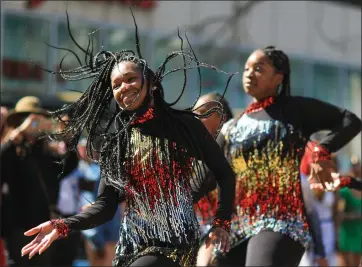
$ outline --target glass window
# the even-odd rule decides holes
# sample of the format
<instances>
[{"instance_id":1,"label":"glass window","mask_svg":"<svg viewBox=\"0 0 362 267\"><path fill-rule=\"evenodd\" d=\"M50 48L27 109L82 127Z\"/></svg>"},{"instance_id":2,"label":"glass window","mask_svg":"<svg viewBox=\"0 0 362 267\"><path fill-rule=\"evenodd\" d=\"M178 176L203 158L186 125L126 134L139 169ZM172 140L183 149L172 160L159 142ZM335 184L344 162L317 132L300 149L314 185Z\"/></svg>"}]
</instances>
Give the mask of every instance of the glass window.
<instances>
[{"instance_id":1,"label":"glass window","mask_svg":"<svg viewBox=\"0 0 362 267\"><path fill-rule=\"evenodd\" d=\"M349 70L348 73L348 84L349 84L348 88L349 96L348 98L349 102L346 108L354 113L360 118L361 118L361 96L362 98L361 91L361 71L355 70ZM361 157L361 141L362 137L360 132L352 141L348 146L350 150L349 151L349 156L353 155L357 155L360 159Z\"/></svg>"},{"instance_id":2,"label":"glass window","mask_svg":"<svg viewBox=\"0 0 362 267\"><path fill-rule=\"evenodd\" d=\"M71 21L70 24L71 33L78 44L85 50L87 49L89 42L89 38L92 37L93 41L93 50L95 55L100 49L99 32L96 27L93 27L89 25L77 23ZM62 48L66 48L71 50L75 52L80 59L82 64L84 65L85 54L72 40L69 34L66 21L63 21L58 24L57 28L58 36L58 46ZM56 80L57 84L57 90L60 91L72 90L81 91L85 91L88 87L92 81L92 79L88 79L79 81L69 81L65 80L59 75ZM57 64L56 68L58 69L61 61L64 56L67 55L62 64L62 70L68 70L76 68L80 66L75 56L67 51L59 50L55 50L57 54Z\"/></svg>"},{"instance_id":3,"label":"glass window","mask_svg":"<svg viewBox=\"0 0 362 267\"><path fill-rule=\"evenodd\" d=\"M361 72L352 70L348 70L348 90L344 93L348 94L348 102L346 106L349 109L354 112L357 116L361 117Z\"/></svg>"},{"instance_id":4,"label":"glass window","mask_svg":"<svg viewBox=\"0 0 362 267\"><path fill-rule=\"evenodd\" d=\"M300 96L304 96L306 95L305 90L306 82L305 66L304 61L293 59L290 60L291 77L290 75L291 89L291 94L293 95Z\"/></svg>"},{"instance_id":5,"label":"glass window","mask_svg":"<svg viewBox=\"0 0 362 267\"><path fill-rule=\"evenodd\" d=\"M339 69L336 67L315 63L314 66L314 80L313 97L330 103L335 105L339 105L339 98L338 94L339 88Z\"/></svg>"},{"instance_id":6,"label":"glass window","mask_svg":"<svg viewBox=\"0 0 362 267\"><path fill-rule=\"evenodd\" d=\"M4 14L3 37L3 63L2 61L3 71L2 75L3 81L3 85L2 92L11 95L27 94L36 95L44 94L47 89L47 78L48 74L34 65L36 64L48 69L48 56L47 49L44 42L49 42L49 23L46 19L25 17L19 14ZM35 64L31 63L32 60Z\"/></svg>"}]
</instances>

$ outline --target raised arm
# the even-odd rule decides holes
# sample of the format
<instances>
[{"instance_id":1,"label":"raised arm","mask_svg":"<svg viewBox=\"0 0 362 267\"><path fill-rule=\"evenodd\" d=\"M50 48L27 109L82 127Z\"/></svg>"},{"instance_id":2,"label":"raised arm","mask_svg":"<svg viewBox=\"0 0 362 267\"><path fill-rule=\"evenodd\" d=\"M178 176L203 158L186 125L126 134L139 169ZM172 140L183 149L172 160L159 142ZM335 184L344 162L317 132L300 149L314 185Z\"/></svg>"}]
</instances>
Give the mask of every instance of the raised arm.
<instances>
[{"instance_id":1,"label":"raised arm","mask_svg":"<svg viewBox=\"0 0 362 267\"><path fill-rule=\"evenodd\" d=\"M295 124L299 124L304 135L309 138L314 133L324 130L329 131L322 140L311 149L313 154L313 161L310 166L311 168L310 179L311 187L316 188L321 188L329 190L333 190L335 181L331 173L336 173L336 168L335 164L331 158L331 153L335 152L344 146L354 138L362 129L362 122L356 115L344 109L339 108L335 106L316 99L303 97L292 97L285 103L288 107L284 112L287 116L291 116Z\"/></svg>"},{"instance_id":2,"label":"raised arm","mask_svg":"<svg viewBox=\"0 0 362 267\"><path fill-rule=\"evenodd\" d=\"M295 97L294 100L299 108L299 110L294 110L300 114L304 131L309 135L322 130L327 130L329 131L319 144L330 153L335 152L344 146L356 136L362 129L362 122L356 115L345 109L339 108L335 106L319 100L311 98L299 97Z\"/></svg>"}]
</instances>

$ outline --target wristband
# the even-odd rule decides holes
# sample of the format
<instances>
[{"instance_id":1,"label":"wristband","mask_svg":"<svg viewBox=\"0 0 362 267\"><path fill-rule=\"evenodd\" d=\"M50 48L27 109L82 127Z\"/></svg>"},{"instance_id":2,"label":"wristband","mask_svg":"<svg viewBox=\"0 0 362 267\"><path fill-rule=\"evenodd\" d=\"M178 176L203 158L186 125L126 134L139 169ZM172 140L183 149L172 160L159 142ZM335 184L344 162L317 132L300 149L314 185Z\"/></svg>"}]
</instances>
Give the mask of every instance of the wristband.
<instances>
[{"instance_id":1,"label":"wristband","mask_svg":"<svg viewBox=\"0 0 362 267\"><path fill-rule=\"evenodd\" d=\"M223 229L228 232L230 232L231 222L230 220L215 219L213 223L213 228L219 227Z\"/></svg>"},{"instance_id":2,"label":"wristband","mask_svg":"<svg viewBox=\"0 0 362 267\"><path fill-rule=\"evenodd\" d=\"M58 219L54 220L55 219L51 220L52 227L56 230L59 236L63 237L67 237L69 232L69 228L67 224L65 223L63 219Z\"/></svg>"}]
</instances>

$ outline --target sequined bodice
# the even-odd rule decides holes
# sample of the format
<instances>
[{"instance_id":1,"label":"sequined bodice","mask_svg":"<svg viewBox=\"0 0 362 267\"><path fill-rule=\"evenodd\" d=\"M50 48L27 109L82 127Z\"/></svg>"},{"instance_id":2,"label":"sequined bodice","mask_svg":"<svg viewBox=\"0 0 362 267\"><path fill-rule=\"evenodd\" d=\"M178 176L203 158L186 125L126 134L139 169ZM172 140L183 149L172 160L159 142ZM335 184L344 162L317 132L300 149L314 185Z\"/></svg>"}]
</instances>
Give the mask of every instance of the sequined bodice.
<instances>
[{"instance_id":1,"label":"sequined bodice","mask_svg":"<svg viewBox=\"0 0 362 267\"><path fill-rule=\"evenodd\" d=\"M178 148L174 142L171 146L166 139L162 145L158 138L142 135L138 128L133 128L131 135L131 140L132 146L136 148L132 156L132 163L130 169L131 179L126 189L127 193L127 209L125 213L120 233L120 241L117 250L118 260L122 261L130 255L134 255L145 248L154 247L155 251L160 249L167 248L170 243L174 248L185 249L192 246L199 237L198 224L193 207L190 186L191 164L193 158L189 158L190 165L181 166L170 157L170 149L174 149L178 153L186 153L183 149Z\"/></svg>"},{"instance_id":2,"label":"sequined bodice","mask_svg":"<svg viewBox=\"0 0 362 267\"><path fill-rule=\"evenodd\" d=\"M235 180L233 171L216 142L201 122L189 113L174 113L172 119L166 116L162 118L152 115L152 110L135 120L125 134L125 138L116 140L111 138L101 146L106 153L101 153L100 157L102 178L100 184L96 201L86 212L64 219L62 223L72 231L88 229L101 225L112 218L120 202L126 201L126 209L120 231L120 239L116 249L116 256L113 263L117 266L128 266L140 257L151 254L161 254L183 267L195 266L200 238L199 227L193 206L194 196L201 193L201 188L193 186L203 184L202 167L201 163L206 165L214 173L219 190L224 192L219 202L213 225L229 231L234 198ZM197 145L191 140L198 140Z\"/></svg>"},{"instance_id":3,"label":"sequined bodice","mask_svg":"<svg viewBox=\"0 0 362 267\"><path fill-rule=\"evenodd\" d=\"M230 122L225 125L223 130L227 141L227 150L226 155L233 168L237 178L235 204L237 213L232 222L232 244L236 244L262 230L269 229L286 233L306 246L311 241L303 203L299 174L299 163L304 151L306 139L302 134L291 125L269 118L265 111L253 114L243 115L232 127Z\"/></svg>"}]
</instances>

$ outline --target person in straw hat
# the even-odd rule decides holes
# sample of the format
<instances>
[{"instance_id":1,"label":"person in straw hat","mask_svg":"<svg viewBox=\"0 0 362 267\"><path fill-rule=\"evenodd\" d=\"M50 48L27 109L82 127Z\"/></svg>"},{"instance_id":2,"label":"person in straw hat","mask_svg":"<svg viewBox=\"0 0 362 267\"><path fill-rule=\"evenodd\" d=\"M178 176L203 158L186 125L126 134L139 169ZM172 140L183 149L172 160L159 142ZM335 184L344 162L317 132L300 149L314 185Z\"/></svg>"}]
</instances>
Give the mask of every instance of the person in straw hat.
<instances>
[{"instance_id":1,"label":"person in straw hat","mask_svg":"<svg viewBox=\"0 0 362 267\"><path fill-rule=\"evenodd\" d=\"M51 121L46 119L50 114L46 110L41 107L41 102L39 98L32 96L27 96L20 99L17 103L14 109L9 111L6 121L7 125L17 130L12 134L12 141L16 142L21 140L25 137L38 135L43 131L49 131L51 128Z\"/></svg>"},{"instance_id":2,"label":"person in straw hat","mask_svg":"<svg viewBox=\"0 0 362 267\"><path fill-rule=\"evenodd\" d=\"M28 258L22 258L19 252L24 245L28 242L28 238L23 235L24 230L35 224L51 219L51 213L54 212L53 206L56 202L58 186L59 181L57 177L62 171L62 166L56 163L60 159L60 155L49 148L50 144L49 140L44 138L38 138L45 133L49 133L53 131L55 125L49 117L49 113L41 107L41 102L39 98L32 96L27 96L20 99L13 110L10 110L6 119L6 123L10 130L9 137L1 144L0 157L2 186L1 221L1 233L6 243L10 258L9 266L16 265L36 265L38 266L49 265L49 259L51 255L40 256L35 260L30 262ZM77 160L72 163L69 159L65 166L63 174L64 176L77 166Z\"/></svg>"}]
</instances>

